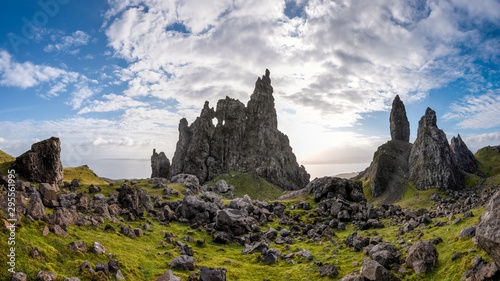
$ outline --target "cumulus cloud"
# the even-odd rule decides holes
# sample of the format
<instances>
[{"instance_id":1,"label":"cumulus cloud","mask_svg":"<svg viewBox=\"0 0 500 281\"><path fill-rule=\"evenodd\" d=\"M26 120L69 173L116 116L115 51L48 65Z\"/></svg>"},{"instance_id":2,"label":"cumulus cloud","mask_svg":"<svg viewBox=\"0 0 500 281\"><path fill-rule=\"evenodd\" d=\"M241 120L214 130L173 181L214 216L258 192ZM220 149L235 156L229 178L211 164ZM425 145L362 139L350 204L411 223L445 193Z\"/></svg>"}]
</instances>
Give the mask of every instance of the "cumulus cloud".
<instances>
[{"instance_id":1,"label":"cumulus cloud","mask_svg":"<svg viewBox=\"0 0 500 281\"><path fill-rule=\"evenodd\" d=\"M54 96L64 90L66 84L70 82L75 82L78 77L78 74L74 72L69 72L62 69L43 65L36 65L29 61L21 63L15 61L13 57L6 51L0 49L0 86L18 87L24 89L37 86L43 83L58 81L63 84L57 84L47 93L51 96Z\"/></svg>"},{"instance_id":2,"label":"cumulus cloud","mask_svg":"<svg viewBox=\"0 0 500 281\"><path fill-rule=\"evenodd\" d=\"M80 51L78 47L83 46L88 44L91 38L90 35L82 31L78 30L73 33L72 35L68 36L64 36L61 38L54 38L54 41L59 41L58 43L50 44L44 47L44 51L49 53L52 52L61 52L65 53L76 54Z\"/></svg>"},{"instance_id":3,"label":"cumulus cloud","mask_svg":"<svg viewBox=\"0 0 500 281\"><path fill-rule=\"evenodd\" d=\"M478 45L487 39L476 30L480 24L497 20L495 12L483 12L462 1L451 2L439 1L412 1L395 3L383 0L364 2L312 0L298 3L292 19L286 15L287 1L215 1L206 7L195 0L165 3L152 0L138 1L109 1L111 7L106 15L109 22L105 31L114 54L130 62L129 66L119 73L121 80L129 84L125 94L131 96L154 96L164 99L174 98L180 102L200 107L204 99L214 101L227 95L246 99L251 91L255 76L268 67L272 72L273 84L280 92L278 102L294 109L307 110L318 118L328 115L333 122L329 125L335 127L354 126L366 113L388 109L393 96L397 93L410 103L424 98L431 89L438 88L459 78L469 78L473 63L480 53L461 54L460 47L467 43ZM187 31L172 29L175 24L184 26ZM474 18L476 25L465 25L470 18ZM495 1L488 1L488 6L494 9ZM490 47L490 52L498 52Z\"/></svg>"}]
</instances>

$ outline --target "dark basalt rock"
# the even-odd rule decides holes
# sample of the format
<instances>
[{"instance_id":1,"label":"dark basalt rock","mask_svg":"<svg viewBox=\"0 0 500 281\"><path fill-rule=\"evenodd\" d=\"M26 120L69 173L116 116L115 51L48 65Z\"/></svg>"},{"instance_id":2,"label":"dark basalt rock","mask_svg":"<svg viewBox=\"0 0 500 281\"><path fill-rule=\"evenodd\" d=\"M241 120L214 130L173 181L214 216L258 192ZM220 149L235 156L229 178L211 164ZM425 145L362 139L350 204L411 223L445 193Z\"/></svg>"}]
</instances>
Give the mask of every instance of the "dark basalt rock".
<instances>
[{"instance_id":1,"label":"dark basalt rock","mask_svg":"<svg viewBox=\"0 0 500 281\"><path fill-rule=\"evenodd\" d=\"M339 178L337 177L323 177L321 178L317 178L310 182L305 189L306 189L308 193L314 193L314 200L318 202L325 198L333 196L341 196L345 199L351 201L360 202L366 199L363 193L361 181L357 181Z\"/></svg>"},{"instance_id":2,"label":"dark basalt rock","mask_svg":"<svg viewBox=\"0 0 500 281\"><path fill-rule=\"evenodd\" d=\"M428 240L426 241L419 240L412 245L408 251L406 260L406 264L410 267L414 269L415 273L419 274L422 273L427 273L431 271L437 262L439 255L432 242Z\"/></svg>"},{"instance_id":3,"label":"dark basalt rock","mask_svg":"<svg viewBox=\"0 0 500 281\"><path fill-rule=\"evenodd\" d=\"M437 127L436 122L437 120L435 111L427 107L425 115L419 120L418 134L417 138L411 149L409 160L410 172L409 181L414 183L416 188L420 190L426 190L430 188L437 188L443 190L451 189L456 190L464 187L464 176L448 143L445 133Z\"/></svg>"},{"instance_id":4,"label":"dark basalt rock","mask_svg":"<svg viewBox=\"0 0 500 281\"><path fill-rule=\"evenodd\" d=\"M409 142L410 134L410 125L407 118L405 107L402 101L400 100L399 95L396 95L395 99L393 100L391 113L390 114L390 124L391 140L399 140Z\"/></svg>"},{"instance_id":5,"label":"dark basalt rock","mask_svg":"<svg viewBox=\"0 0 500 281\"><path fill-rule=\"evenodd\" d=\"M485 212L481 216L478 224L477 224L475 237L479 246L487 252L499 268L500 266L500 214L499 210L500 202L500 191L497 191L491 198L485 208Z\"/></svg>"},{"instance_id":6,"label":"dark basalt rock","mask_svg":"<svg viewBox=\"0 0 500 281\"><path fill-rule=\"evenodd\" d=\"M386 201L390 203L398 200L399 190L403 190L407 183L407 177L409 169L408 164L408 160L412 146L409 142L410 131L409 124L406 114L405 107L399 96L396 96L392 104L392 109L390 115L390 122L391 140L380 146L374 154L373 160L368 168L356 178L365 181L370 180L370 188L373 197L377 197L385 193L386 191L392 193L388 197Z\"/></svg>"},{"instance_id":7,"label":"dark basalt rock","mask_svg":"<svg viewBox=\"0 0 500 281\"><path fill-rule=\"evenodd\" d=\"M151 161L152 173L151 178L169 178L170 170L170 162L168 158L166 156L164 152L156 153L156 149L153 149L153 154L151 157Z\"/></svg>"},{"instance_id":8,"label":"dark basalt rock","mask_svg":"<svg viewBox=\"0 0 500 281\"><path fill-rule=\"evenodd\" d=\"M458 163L463 170L468 173L477 173L479 168L479 163L473 154L468 148L461 138L458 133L458 137L452 137L450 146L456 158Z\"/></svg>"},{"instance_id":9,"label":"dark basalt rock","mask_svg":"<svg viewBox=\"0 0 500 281\"><path fill-rule=\"evenodd\" d=\"M179 126L179 138L174 156L172 161L171 174L175 175L183 173L196 175L201 183L214 178L218 175L232 171L248 172L256 171L258 175L283 188L291 190L302 188L309 182L309 176L303 166L299 166L289 144L288 137L279 131L277 127L277 117L274 102L273 91L268 69L266 74L256 82L255 89L247 106L237 100L228 97L217 102L217 110L212 109L206 101L199 117L189 126L186 119L181 119ZM217 125L213 124L213 119L217 119Z\"/></svg>"},{"instance_id":10,"label":"dark basalt rock","mask_svg":"<svg viewBox=\"0 0 500 281\"><path fill-rule=\"evenodd\" d=\"M61 185L63 184L63 168L60 157L61 147L61 141L55 137L33 144L30 150L18 157L16 159L13 166L15 170L25 177L28 180L39 183L47 183Z\"/></svg>"}]
</instances>

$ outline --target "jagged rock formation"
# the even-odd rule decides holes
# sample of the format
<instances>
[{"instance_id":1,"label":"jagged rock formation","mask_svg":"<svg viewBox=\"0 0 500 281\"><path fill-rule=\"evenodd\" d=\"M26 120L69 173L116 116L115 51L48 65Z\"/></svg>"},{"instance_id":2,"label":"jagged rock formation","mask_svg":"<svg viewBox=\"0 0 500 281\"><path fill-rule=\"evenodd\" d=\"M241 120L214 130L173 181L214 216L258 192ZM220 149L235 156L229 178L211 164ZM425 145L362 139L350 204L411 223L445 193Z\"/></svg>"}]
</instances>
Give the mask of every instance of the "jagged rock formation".
<instances>
[{"instance_id":1,"label":"jagged rock formation","mask_svg":"<svg viewBox=\"0 0 500 281\"><path fill-rule=\"evenodd\" d=\"M470 173L477 173L479 168L479 164L472 152L468 148L461 138L458 133L458 137L452 137L450 146L456 158L458 163L465 172Z\"/></svg>"},{"instance_id":2,"label":"jagged rock formation","mask_svg":"<svg viewBox=\"0 0 500 281\"><path fill-rule=\"evenodd\" d=\"M303 166L299 166L289 144L288 137L277 129L277 119L269 70L262 78L258 78L255 85L255 89L247 106L237 100L228 97L218 101L216 111L206 101L200 116L189 127L186 118L180 119L179 130L179 138L174 156L172 160L171 174L175 175L183 173L196 175L201 183L214 178L218 175L232 171L248 172L254 170L262 177L274 184L286 189L298 189L306 186L309 181L309 176ZM217 125L212 124L216 117Z\"/></svg>"},{"instance_id":3,"label":"jagged rock formation","mask_svg":"<svg viewBox=\"0 0 500 281\"><path fill-rule=\"evenodd\" d=\"M392 107L390 115L390 124L391 140L400 140L405 142L409 142L410 134L410 125L407 118L405 107L402 101L400 100L399 95L396 95L395 99L393 100Z\"/></svg>"},{"instance_id":4,"label":"jagged rock formation","mask_svg":"<svg viewBox=\"0 0 500 281\"><path fill-rule=\"evenodd\" d=\"M410 173L409 181L414 183L416 188L420 190L426 190L430 188L436 188L444 190L451 189L455 190L464 186L464 176L451 149L444 132L438 128L436 122L437 120L435 111L427 107L424 117L420 118L417 138L412 147L409 159Z\"/></svg>"},{"instance_id":5,"label":"jagged rock formation","mask_svg":"<svg viewBox=\"0 0 500 281\"><path fill-rule=\"evenodd\" d=\"M170 168L170 162L164 152L156 153L156 149L153 149L153 154L151 157L151 161L152 173L151 178L158 178L156 177L165 178L169 178Z\"/></svg>"},{"instance_id":6,"label":"jagged rock formation","mask_svg":"<svg viewBox=\"0 0 500 281\"><path fill-rule=\"evenodd\" d=\"M39 183L47 183L61 185L63 184L63 168L60 157L61 149L61 142L59 138L51 137L52 138L33 144L31 149L15 159L14 169L28 180Z\"/></svg>"},{"instance_id":7,"label":"jagged rock formation","mask_svg":"<svg viewBox=\"0 0 500 281\"><path fill-rule=\"evenodd\" d=\"M392 139L378 148L374 155L373 160L369 167L361 174L357 177L364 181L370 180L370 188L372 196L376 197L380 196L389 189L392 195L396 197L400 194L394 191L403 189L407 182L408 166L408 160L410 152L412 146L409 142L410 131L409 124L406 114L405 106L397 95L392 104L392 109L390 115L390 130ZM398 198L389 198L389 201L397 201Z\"/></svg>"}]
</instances>

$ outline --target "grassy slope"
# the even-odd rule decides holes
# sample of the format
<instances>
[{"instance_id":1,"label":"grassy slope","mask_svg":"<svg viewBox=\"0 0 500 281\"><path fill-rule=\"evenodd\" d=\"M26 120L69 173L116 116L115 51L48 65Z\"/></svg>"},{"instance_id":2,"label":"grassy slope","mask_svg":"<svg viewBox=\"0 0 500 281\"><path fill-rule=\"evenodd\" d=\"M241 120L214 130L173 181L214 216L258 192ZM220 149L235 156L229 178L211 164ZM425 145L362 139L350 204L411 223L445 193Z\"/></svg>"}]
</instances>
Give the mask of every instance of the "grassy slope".
<instances>
[{"instance_id":1,"label":"grassy slope","mask_svg":"<svg viewBox=\"0 0 500 281\"><path fill-rule=\"evenodd\" d=\"M220 175L211 181L207 182L207 185L214 186L217 181L223 179L230 185L235 187L234 193L235 197L242 197L246 194L253 199L265 200L263 199L275 199L282 195L283 190L260 177L254 172L247 173L233 172L235 171L226 174Z\"/></svg>"},{"instance_id":2,"label":"grassy slope","mask_svg":"<svg viewBox=\"0 0 500 281\"><path fill-rule=\"evenodd\" d=\"M104 224L97 228L68 226L69 237L65 238L51 234L47 237L42 237L41 232L46 223L42 222L28 223L24 220L17 232L18 242L17 253L19 269L25 271L32 279L40 269L57 272L59 279L75 276L86 279L78 269L79 265L88 260L94 265L98 263L104 263L108 261L107 255L98 256L92 253L71 253L66 245L72 241L84 240L89 248L95 240L101 242L108 253L112 253L121 265L121 269L127 280L154 280L169 268L167 264L180 253L171 243L165 248L160 245L164 235L161 230L178 235L175 239L181 241L182 236L190 236L196 239L205 239L206 243L203 247L190 242L194 250L197 269L201 266L224 267L228 269L227 280L262 280L266 278L273 280L332 280L327 278L321 278L318 271L319 267L313 262L335 263L340 273L339 278L361 268L353 266L353 262L361 262L365 255L361 252L355 252L340 243L356 229L350 224L346 230L336 232L338 237L325 237L321 244L305 239L294 244L287 250L285 245L277 245L273 243L269 246L285 253L295 252L298 247L310 250L314 257L313 261L294 259L297 264L293 266L281 260L275 265L266 265L257 261L257 254L241 255L242 247L236 244L222 245L214 244L209 235L203 231L192 229L187 225L179 223L172 223L168 227L152 221L153 232L147 232L146 236L134 239L127 238L117 233L103 232ZM445 241L436 246L439 253L439 259L436 267L430 274L416 275L409 271L406 276L398 275L404 280L459 280L466 268L470 266L475 255L480 254L485 258L490 259L483 250L475 248L470 238L458 240L458 234L461 229L476 223L484 209L474 210L474 217L465 219L456 225L421 230L425 233L423 240L432 239L437 235ZM391 226L383 229L376 229L379 235L383 235L385 241L395 243L398 226ZM5 264L7 230L2 227L0 243L0 263ZM314 204L311 195L306 195L299 198L283 201L288 206L296 204L302 199ZM302 221L309 223L313 219L307 217L308 211L300 210L291 210L292 214L299 216ZM29 253L35 246L46 255L42 258L30 258ZM452 263L451 258L457 252L470 252L464 257ZM123 224L138 228L143 221L127 221ZM176 274L186 280L190 272L174 270ZM373 229L366 231L358 231L358 235L371 236ZM0 280L7 280L9 276L5 271L0 271ZM279 228L277 220L262 228L267 230L269 226ZM407 233L402 236L407 240L411 239L415 234ZM120 225L106 222L119 230ZM170 252L174 257L157 253ZM477 254L468 251L477 250ZM230 259L234 264L226 262Z\"/></svg>"},{"instance_id":3,"label":"grassy slope","mask_svg":"<svg viewBox=\"0 0 500 281\"><path fill-rule=\"evenodd\" d=\"M6 153L1 150L0 151L0 163L9 162L11 162L15 160L16 159L12 156Z\"/></svg>"},{"instance_id":4,"label":"grassy slope","mask_svg":"<svg viewBox=\"0 0 500 281\"><path fill-rule=\"evenodd\" d=\"M70 182L74 179L78 180L80 184L88 185L92 184L97 185L106 185L107 183L98 177L88 166L84 165L83 166L75 167L67 167L63 168L64 175L64 179L62 180Z\"/></svg>"},{"instance_id":5,"label":"grassy slope","mask_svg":"<svg viewBox=\"0 0 500 281\"><path fill-rule=\"evenodd\" d=\"M500 153L497 152L495 148L491 147L484 147L476 152L475 157L479 161L480 165L479 167L482 172L488 177L494 176L500 174Z\"/></svg>"}]
</instances>

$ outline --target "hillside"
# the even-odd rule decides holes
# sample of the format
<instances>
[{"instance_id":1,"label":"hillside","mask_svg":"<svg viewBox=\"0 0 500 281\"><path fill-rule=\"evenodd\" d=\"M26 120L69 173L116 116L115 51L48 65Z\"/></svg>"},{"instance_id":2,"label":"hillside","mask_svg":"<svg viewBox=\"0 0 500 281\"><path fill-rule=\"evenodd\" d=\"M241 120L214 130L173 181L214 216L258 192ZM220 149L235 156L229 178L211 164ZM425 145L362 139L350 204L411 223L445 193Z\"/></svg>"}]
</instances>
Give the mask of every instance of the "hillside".
<instances>
[{"instance_id":1,"label":"hillside","mask_svg":"<svg viewBox=\"0 0 500 281\"><path fill-rule=\"evenodd\" d=\"M500 146L490 146L479 149L474 155L479 162L480 163L479 167L480 171L484 173L488 177L495 176L500 174Z\"/></svg>"},{"instance_id":2,"label":"hillside","mask_svg":"<svg viewBox=\"0 0 500 281\"><path fill-rule=\"evenodd\" d=\"M0 163L9 162L16 160L14 159L16 158L8 154L1 150L0 151Z\"/></svg>"},{"instance_id":3,"label":"hillside","mask_svg":"<svg viewBox=\"0 0 500 281\"><path fill-rule=\"evenodd\" d=\"M64 177L64 181L70 182L74 179L78 180L80 184L84 185L88 185L92 184L97 185L107 185L107 183L103 180L96 174L86 165L82 165L84 166L74 167L64 167L63 169Z\"/></svg>"},{"instance_id":4,"label":"hillside","mask_svg":"<svg viewBox=\"0 0 500 281\"><path fill-rule=\"evenodd\" d=\"M230 185L235 186L234 195L236 197L242 197L247 194L250 198L260 200L272 200L277 198L282 195L283 191L282 189L270 183L264 179L259 176L254 172L244 173L233 171L232 172L220 175L211 181L205 183L210 186L214 186L216 182L222 179L226 181Z\"/></svg>"}]
</instances>

